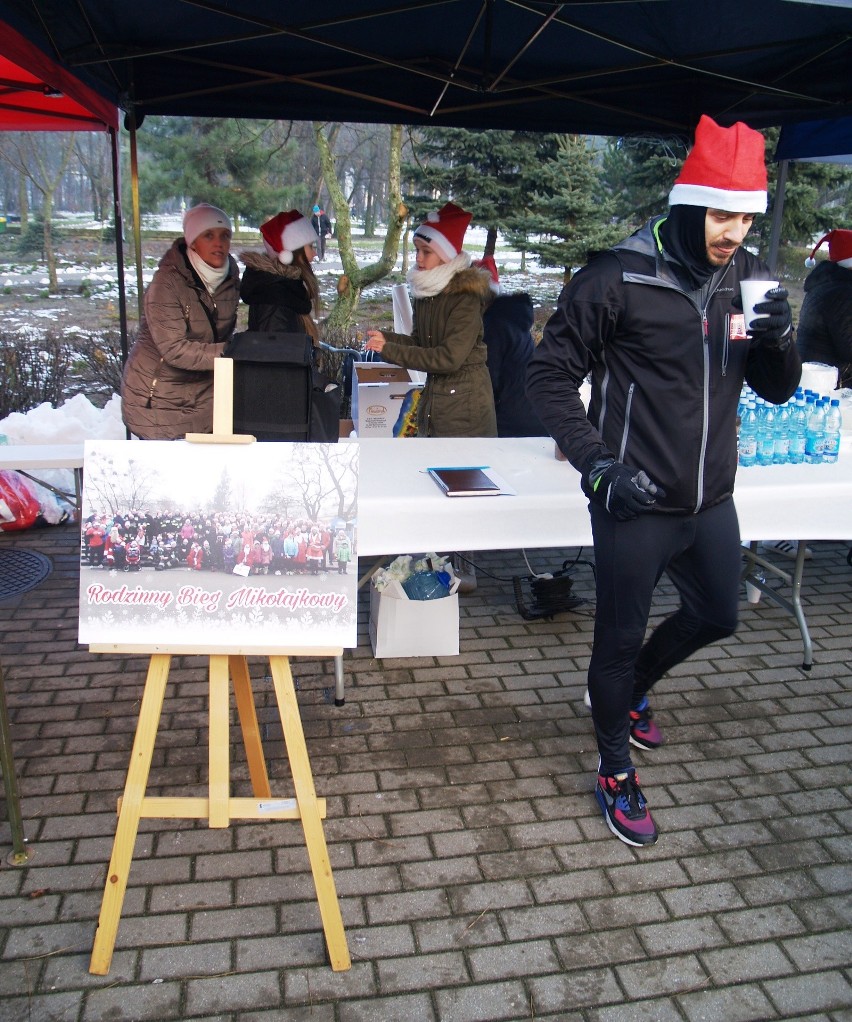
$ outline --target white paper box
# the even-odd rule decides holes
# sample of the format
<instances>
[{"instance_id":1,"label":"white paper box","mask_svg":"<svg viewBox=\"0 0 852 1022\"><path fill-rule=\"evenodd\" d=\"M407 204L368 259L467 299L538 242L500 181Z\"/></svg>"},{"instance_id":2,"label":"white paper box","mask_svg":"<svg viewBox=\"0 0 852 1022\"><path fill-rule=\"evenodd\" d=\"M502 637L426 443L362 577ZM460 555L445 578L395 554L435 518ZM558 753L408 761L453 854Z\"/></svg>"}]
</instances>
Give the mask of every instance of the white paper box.
<instances>
[{"instance_id":1,"label":"white paper box","mask_svg":"<svg viewBox=\"0 0 852 1022\"><path fill-rule=\"evenodd\" d=\"M352 397L352 416L359 439L367 437L394 437L393 428L400 415L406 395L413 390L422 389L423 383L421 375L390 363L356 362L353 366Z\"/></svg>"},{"instance_id":2,"label":"white paper box","mask_svg":"<svg viewBox=\"0 0 852 1022\"><path fill-rule=\"evenodd\" d=\"M452 656L459 654L459 603L457 594L433 600L414 600L394 598L385 591L381 592L371 585L369 632L375 657Z\"/></svg>"}]
</instances>

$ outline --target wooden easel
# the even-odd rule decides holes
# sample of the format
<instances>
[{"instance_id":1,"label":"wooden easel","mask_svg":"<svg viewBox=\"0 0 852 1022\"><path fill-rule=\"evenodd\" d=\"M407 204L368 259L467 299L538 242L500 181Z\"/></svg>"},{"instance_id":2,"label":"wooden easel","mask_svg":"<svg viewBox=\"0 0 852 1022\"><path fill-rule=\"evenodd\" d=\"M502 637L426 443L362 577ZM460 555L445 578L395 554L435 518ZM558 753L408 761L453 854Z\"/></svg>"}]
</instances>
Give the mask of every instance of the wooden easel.
<instances>
[{"instance_id":1,"label":"wooden easel","mask_svg":"<svg viewBox=\"0 0 852 1022\"><path fill-rule=\"evenodd\" d=\"M92 652L138 652L151 654L123 797L119 801L118 823L89 968L90 974L105 975L109 972L140 818L206 819L211 828L226 828L232 819L301 820L331 966L334 971L349 970L351 963L321 821L325 816L325 799L317 799L289 662L291 655L341 656L342 649L271 649L263 652L268 657L296 798L272 798L245 651L221 648L159 650L149 646L89 646ZM209 769L207 797L147 797L146 790L171 661L173 653L209 654ZM229 719L229 676L232 681L253 793L252 798L230 796ZM231 406L227 377L234 363L227 359L217 359L217 402L214 408L214 435L188 435L186 440L206 442L253 442L253 438L232 435L227 418Z\"/></svg>"}]
</instances>

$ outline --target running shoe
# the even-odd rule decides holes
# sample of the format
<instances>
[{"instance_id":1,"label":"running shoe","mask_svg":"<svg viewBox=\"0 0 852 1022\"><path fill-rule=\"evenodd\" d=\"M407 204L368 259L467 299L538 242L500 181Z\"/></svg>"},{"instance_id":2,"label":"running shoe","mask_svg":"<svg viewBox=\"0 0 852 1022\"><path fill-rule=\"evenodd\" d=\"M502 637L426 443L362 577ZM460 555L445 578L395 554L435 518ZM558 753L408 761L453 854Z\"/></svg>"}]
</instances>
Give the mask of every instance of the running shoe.
<instances>
[{"instance_id":1,"label":"running shoe","mask_svg":"<svg viewBox=\"0 0 852 1022\"><path fill-rule=\"evenodd\" d=\"M664 741L662 734L653 720L653 715L646 696L638 708L630 710L629 715L630 722L629 733L629 739L630 743L642 749L651 750L658 748Z\"/></svg>"},{"instance_id":2,"label":"running shoe","mask_svg":"<svg viewBox=\"0 0 852 1022\"><path fill-rule=\"evenodd\" d=\"M646 801L641 791L638 776L633 768L623 775L611 776L598 775L595 793L607 825L613 834L626 844L637 847L653 844L657 841L658 834Z\"/></svg>"}]
</instances>

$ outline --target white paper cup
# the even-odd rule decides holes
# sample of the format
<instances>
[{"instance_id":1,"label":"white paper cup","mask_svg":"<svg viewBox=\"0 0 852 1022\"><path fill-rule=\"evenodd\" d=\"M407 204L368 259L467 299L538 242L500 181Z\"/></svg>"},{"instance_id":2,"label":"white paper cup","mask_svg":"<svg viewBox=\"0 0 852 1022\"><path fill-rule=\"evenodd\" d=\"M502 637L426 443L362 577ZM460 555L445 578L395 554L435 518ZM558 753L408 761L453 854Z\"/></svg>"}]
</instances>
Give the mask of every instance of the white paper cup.
<instances>
[{"instance_id":1,"label":"white paper cup","mask_svg":"<svg viewBox=\"0 0 852 1022\"><path fill-rule=\"evenodd\" d=\"M768 313L758 313L754 312L754 306L767 300L766 293L779 285L778 280L742 280L741 285L742 301L746 330L754 319L765 317Z\"/></svg>"}]
</instances>

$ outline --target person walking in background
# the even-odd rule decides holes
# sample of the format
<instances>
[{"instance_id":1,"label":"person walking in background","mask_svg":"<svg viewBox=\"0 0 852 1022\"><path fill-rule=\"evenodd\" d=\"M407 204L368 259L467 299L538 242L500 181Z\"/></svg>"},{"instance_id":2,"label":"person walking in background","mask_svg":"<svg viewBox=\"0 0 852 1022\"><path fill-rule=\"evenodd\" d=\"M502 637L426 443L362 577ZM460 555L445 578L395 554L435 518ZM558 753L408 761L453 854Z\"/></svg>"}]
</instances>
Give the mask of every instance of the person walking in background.
<instances>
[{"instance_id":1,"label":"person walking in background","mask_svg":"<svg viewBox=\"0 0 852 1022\"><path fill-rule=\"evenodd\" d=\"M669 670L707 644L732 634L737 624L741 554L739 530L732 494L737 461L735 420L743 379L763 398L780 404L794 393L802 372L785 288L772 289L756 310L766 315L745 323L740 298L740 280L769 278L767 266L741 246L756 216L767 208L767 184L763 136L740 121L727 129L702 115L692 148L670 193L668 215L657 216L623 242L592 260L564 289L528 369L528 393L562 452L579 472L589 503L596 563L596 606L594 640L588 672L588 690L599 755L595 793L608 828L622 841L638 847L657 841L657 830L630 756L630 745L652 751L664 741L646 698L655 683ZM678 591L681 606L644 640L654 590L664 571ZM587 415L578 388L591 372L591 402Z\"/></svg>"},{"instance_id":2,"label":"person walking in background","mask_svg":"<svg viewBox=\"0 0 852 1022\"><path fill-rule=\"evenodd\" d=\"M472 215L450 202L416 228L413 237L417 261L406 277L414 298L412 335L368 330L366 349L381 354L386 361L429 374L417 410L417 436L450 437L497 436L497 428L492 387L486 363L488 353L483 340L483 306L489 293L489 272L472 266L470 255L461 248Z\"/></svg>"},{"instance_id":3,"label":"person walking in background","mask_svg":"<svg viewBox=\"0 0 852 1022\"><path fill-rule=\"evenodd\" d=\"M251 331L308 333L316 346L320 338L316 318L319 311L319 286L311 265L317 254L318 236L310 221L296 209L277 214L260 226L265 252L242 251L240 258L246 267L240 285L240 299L249 306L248 327Z\"/></svg>"},{"instance_id":4,"label":"person walking in background","mask_svg":"<svg viewBox=\"0 0 852 1022\"><path fill-rule=\"evenodd\" d=\"M183 218L184 235L164 255L144 296L144 311L137 336L123 372L121 386L122 417L129 431L142 439L181 439L189 432L211 433L213 416L213 364L235 331L239 274L236 261L230 256L231 224L227 214L210 204L201 204L187 210Z\"/></svg>"},{"instance_id":5,"label":"person walking in background","mask_svg":"<svg viewBox=\"0 0 852 1022\"><path fill-rule=\"evenodd\" d=\"M318 205L314 205L312 210L311 223L318 238L318 260L323 262L325 255L326 238L331 235L332 231L331 224L329 218L323 209Z\"/></svg>"},{"instance_id":6,"label":"person walking in background","mask_svg":"<svg viewBox=\"0 0 852 1022\"><path fill-rule=\"evenodd\" d=\"M797 331L797 344L802 361L816 362L836 366L839 371L838 388L852 387L852 229L835 229L824 235L816 245L805 265L815 267L805 280L804 287L805 294ZM815 254L824 242L828 242L829 260L815 264Z\"/></svg>"}]
</instances>

